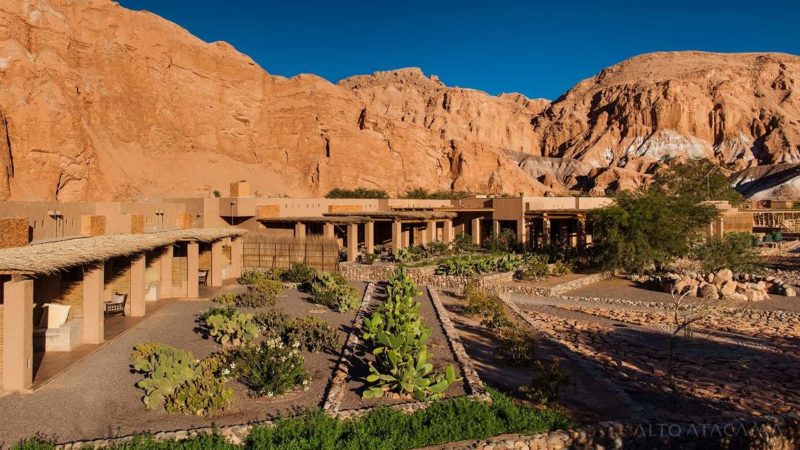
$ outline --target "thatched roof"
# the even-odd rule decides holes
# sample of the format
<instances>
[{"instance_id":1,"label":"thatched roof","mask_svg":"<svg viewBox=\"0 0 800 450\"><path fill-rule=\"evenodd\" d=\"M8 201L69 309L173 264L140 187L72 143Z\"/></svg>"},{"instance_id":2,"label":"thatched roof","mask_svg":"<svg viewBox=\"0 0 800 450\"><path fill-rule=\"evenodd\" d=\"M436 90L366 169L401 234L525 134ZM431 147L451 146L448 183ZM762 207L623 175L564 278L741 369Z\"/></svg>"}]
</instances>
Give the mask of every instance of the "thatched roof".
<instances>
[{"instance_id":1,"label":"thatched roof","mask_svg":"<svg viewBox=\"0 0 800 450\"><path fill-rule=\"evenodd\" d=\"M179 241L212 242L223 238L242 235L246 231L238 228L216 228L212 229L184 229L142 234L116 234L64 240L30 245L23 247L0 249L0 273L9 274L47 275L81 265L95 263L119 256L126 256L169 245Z\"/></svg>"}]
</instances>

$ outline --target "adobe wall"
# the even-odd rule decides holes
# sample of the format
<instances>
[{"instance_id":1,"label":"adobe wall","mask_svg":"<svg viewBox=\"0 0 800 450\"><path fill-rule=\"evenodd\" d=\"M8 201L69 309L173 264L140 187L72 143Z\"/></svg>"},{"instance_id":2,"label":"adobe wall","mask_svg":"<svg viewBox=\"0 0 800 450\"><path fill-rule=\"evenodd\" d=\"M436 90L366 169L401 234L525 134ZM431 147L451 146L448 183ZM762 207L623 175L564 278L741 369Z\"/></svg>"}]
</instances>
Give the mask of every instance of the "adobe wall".
<instances>
[{"instance_id":1,"label":"adobe wall","mask_svg":"<svg viewBox=\"0 0 800 450\"><path fill-rule=\"evenodd\" d=\"M112 295L116 293L127 294L128 296L125 307L126 316L130 314L130 293L131 269L130 258L124 257L120 257L105 261L105 266L104 301L111 299Z\"/></svg>"}]
</instances>

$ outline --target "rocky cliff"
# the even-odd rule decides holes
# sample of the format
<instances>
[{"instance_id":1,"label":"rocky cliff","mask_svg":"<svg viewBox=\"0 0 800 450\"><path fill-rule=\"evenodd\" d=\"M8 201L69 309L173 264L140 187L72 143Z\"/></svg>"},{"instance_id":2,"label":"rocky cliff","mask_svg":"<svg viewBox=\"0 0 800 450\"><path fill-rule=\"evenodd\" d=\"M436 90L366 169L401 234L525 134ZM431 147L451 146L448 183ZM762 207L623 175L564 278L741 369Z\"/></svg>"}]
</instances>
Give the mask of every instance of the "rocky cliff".
<instances>
[{"instance_id":1,"label":"rocky cliff","mask_svg":"<svg viewBox=\"0 0 800 450\"><path fill-rule=\"evenodd\" d=\"M634 185L644 182L660 161L670 158L708 158L733 171L764 165L800 162L800 57L783 54L718 54L698 52L666 52L642 55L605 69L597 75L581 82L547 107L532 123L535 136L532 152L554 157L577 159L596 169L594 174L587 173L591 187L602 192L612 183Z\"/></svg>"},{"instance_id":2,"label":"rocky cliff","mask_svg":"<svg viewBox=\"0 0 800 450\"><path fill-rule=\"evenodd\" d=\"M230 180L249 179L260 196L320 196L334 187L377 187L395 194L413 188L469 190L488 193L565 194L570 189L585 189L597 193L643 185L664 157L711 157L732 171L800 161L797 88L800 57L776 54L725 55L689 52L645 55L620 63L579 84L553 103L516 94L489 95L479 91L450 87L416 69L402 69L349 78L334 84L310 74L287 78L272 75L226 43L204 43L176 25L150 13L130 11L108 0L7 0L0 3L0 187L0 199L108 200L209 194L215 188L225 192Z\"/></svg>"},{"instance_id":3,"label":"rocky cliff","mask_svg":"<svg viewBox=\"0 0 800 450\"><path fill-rule=\"evenodd\" d=\"M536 103L519 96L497 98L479 92L448 88L414 70L391 72L385 77L398 77L397 89L376 87L370 96L351 86L353 79L338 86L311 74L288 78L273 76L225 43L204 43L176 25L150 13L130 11L106 0L10 0L0 3L0 183L0 199L119 199L207 194L214 189L225 190L231 180L248 178L260 195L320 195L335 187L380 187L394 194L415 187L493 192L545 192L547 188L529 177L501 151L503 146L526 147L524 125L537 111ZM411 79L434 87L379 112L378 101L393 102L392 92L411 86ZM507 131L499 126L504 119L513 120ZM470 115L485 110L484 118ZM427 106L434 97L439 105Z\"/></svg>"}]
</instances>

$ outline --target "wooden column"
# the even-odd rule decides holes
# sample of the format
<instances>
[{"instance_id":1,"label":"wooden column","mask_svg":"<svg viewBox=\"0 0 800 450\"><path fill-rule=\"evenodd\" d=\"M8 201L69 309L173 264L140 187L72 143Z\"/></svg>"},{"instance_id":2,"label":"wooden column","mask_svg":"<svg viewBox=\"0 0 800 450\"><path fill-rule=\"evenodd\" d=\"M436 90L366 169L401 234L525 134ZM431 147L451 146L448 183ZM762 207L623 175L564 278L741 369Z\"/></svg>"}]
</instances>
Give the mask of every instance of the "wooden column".
<instances>
[{"instance_id":1,"label":"wooden column","mask_svg":"<svg viewBox=\"0 0 800 450\"><path fill-rule=\"evenodd\" d=\"M83 286L83 297L82 342L88 344L98 344L104 342L104 266L102 263L97 266L84 269Z\"/></svg>"},{"instance_id":2,"label":"wooden column","mask_svg":"<svg viewBox=\"0 0 800 450\"><path fill-rule=\"evenodd\" d=\"M146 270L145 255L133 255L131 258L130 285L129 297L130 305L130 315L133 317L140 317L145 315L146 308L145 305L145 294L146 288L145 283L146 279L145 274Z\"/></svg>"},{"instance_id":3,"label":"wooden column","mask_svg":"<svg viewBox=\"0 0 800 450\"><path fill-rule=\"evenodd\" d=\"M23 392L32 386L33 374L33 280L26 280L9 281L4 284L3 342L2 353L2 389L7 392Z\"/></svg>"},{"instance_id":4,"label":"wooden column","mask_svg":"<svg viewBox=\"0 0 800 450\"><path fill-rule=\"evenodd\" d=\"M209 275L209 286L222 286L223 282L222 272L223 266L223 249L224 243L220 239L211 244L211 265Z\"/></svg>"},{"instance_id":5,"label":"wooden column","mask_svg":"<svg viewBox=\"0 0 800 450\"><path fill-rule=\"evenodd\" d=\"M443 232L442 234L443 242L448 243L453 242L454 238L454 232L452 219L445 219L443 226Z\"/></svg>"},{"instance_id":6,"label":"wooden column","mask_svg":"<svg viewBox=\"0 0 800 450\"><path fill-rule=\"evenodd\" d=\"M347 242L346 246L347 248L347 261L352 262L356 260L358 247L358 223L350 223L347 227L347 234L346 238Z\"/></svg>"},{"instance_id":7,"label":"wooden column","mask_svg":"<svg viewBox=\"0 0 800 450\"><path fill-rule=\"evenodd\" d=\"M403 248L402 223L399 221L392 221L392 250L397 251Z\"/></svg>"},{"instance_id":8,"label":"wooden column","mask_svg":"<svg viewBox=\"0 0 800 450\"><path fill-rule=\"evenodd\" d=\"M406 229L402 231L402 246L403 248L407 248L411 246L411 230L407 229Z\"/></svg>"},{"instance_id":9,"label":"wooden column","mask_svg":"<svg viewBox=\"0 0 800 450\"><path fill-rule=\"evenodd\" d=\"M297 238L305 238L306 236L306 226L305 224L301 222L297 222L296 224L295 222L294 233L294 237Z\"/></svg>"},{"instance_id":10,"label":"wooden column","mask_svg":"<svg viewBox=\"0 0 800 450\"><path fill-rule=\"evenodd\" d=\"M498 220L493 220L492 223L492 232L493 236L499 236L501 228L500 225L500 221Z\"/></svg>"},{"instance_id":11,"label":"wooden column","mask_svg":"<svg viewBox=\"0 0 800 450\"><path fill-rule=\"evenodd\" d=\"M415 245L424 245L430 242L429 237L428 227L426 224L424 227L416 226L415 224L415 228L414 241Z\"/></svg>"},{"instance_id":12,"label":"wooden column","mask_svg":"<svg viewBox=\"0 0 800 450\"><path fill-rule=\"evenodd\" d=\"M160 259L160 275L159 298L167 298L172 296L173 284L173 246L170 244L163 249Z\"/></svg>"},{"instance_id":13,"label":"wooden column","mask_svg":"<svg viewBox=\"0 0 800 450\"><path fill-rule=\"evenodd\" d=\"M374 239L375 241L374 232L374 222L369 221L364 224L365 230L364 234L365 244L365 252L368 254L374 254Z\"/></svg>"},{"instance_id":14,"label":"wooden column","mask_svg":"<svg viewBox=\"0 0 800 450\"><path fill-rule=\"evenodd\" d=\"M480 246L481 244L481 218L473 218L471 222L471 226L472 240L474 244Z\"/></svg>"},{"instance_id":15,"label":"wooden column","mask_svg":"<svg viewBox=\"0 0 800 450\"><path fill-rule=\"evenodd\" d=\"M241 237L231 237L231 264L229 270L229 274L230 278L239 278L242 273L242 263L243 245L244 239Z\"/></svg>"},{"instance_id":16,"label":"wooden column","mask_svg":"<svg viewBox=\"0 0 800 450\"><path fill-rule=\"evenodd\" d=\"M196 242L189 242L187 245L187 298L195 298L199 297L199 244Z\"/></svg>"}]
</instances>

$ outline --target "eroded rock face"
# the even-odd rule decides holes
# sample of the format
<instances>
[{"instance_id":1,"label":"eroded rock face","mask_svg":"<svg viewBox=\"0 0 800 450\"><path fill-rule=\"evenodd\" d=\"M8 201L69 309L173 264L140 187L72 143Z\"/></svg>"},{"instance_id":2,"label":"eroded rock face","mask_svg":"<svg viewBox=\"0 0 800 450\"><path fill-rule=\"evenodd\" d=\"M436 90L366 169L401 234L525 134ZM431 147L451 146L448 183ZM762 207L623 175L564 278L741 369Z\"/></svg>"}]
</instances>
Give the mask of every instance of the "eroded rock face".
<instances>
[{"instance_id":1,"label":"eroded rock face","mask_svg":"<svg viewBox=\"0 0 800 450\"><path fill-rule=\"evenodd\" d=\"M759 165L800 162L800 100L798 92L800 76L800 57L784 54L718 54L698 52L670 52L641 55L605 69L596 76L581 82L543 111L533 122L536 137L533 152L549 156L574 158L596 168L625 168L639 174L651 173L656 163L665 158L710 158L732 171ZM595 183L595 190L604 190L611 183L637 185L647 181L647 177L617 171L613 176Z\"/></svg>"},{"instance_id":2,"label":"eroded rock face","mask_svg":"<svg viewBox=\"0 0 800 450\"><path fill-rule=\"evenodd\" d=\"M516 94L489 95L479 91L445 86L436 76L426 76L418 69L401 69L348 78L335 84L309 74L288 79L271 75L226 43L204 43L178 26L152 14L127 10L108 0L6 0L0 3L0 186L0 199L110 200L205 195L216 189L225 192L231 180L248 179L259 196L320 196L335 186L381 188L394 195L416 187L530 195L564 195L574 188L600 195L609 190L633 189L648 183L663 157L710 157L739 174L749 190L790 195L800 188L797 181L761 168L779 164L800 164L800 116L797 89L800 57L780 54L725 55L691 52L646 54L611 67L582 82L553 103ZM750 183L753 173L785 181L765 187Z\"/></svg>"},{"instance_id":3,"label":"eroded rock face","mask_svg":"<svg viewBox=\"0 0 800 450\"><path fill-rule=\"evenodd\" d=\"M501 146L526 146L524 124L538 111L537 102L517 97L494 97L475 91L449 90L418 72L413 76L422 84L439 87L430 90L441 106L425 110L427 92L409 100L396 111L379 112L364 101L393 103L391 87L368 94L306 74L289 79L273 76L225 43L204 43L176 25L147 12L133 12L106 0L10 0L0 3L0 175L0 199L120 199L207 194L213 189L225 190L231 180L248 178L260 195L320 195L335 187L380 187L394 194L415 187L513 193L544 193L547 188L529 177L501 152ZM471 117L486 110L486 122ZM508 120L508 132L494 126Z\"/></svg>"}]
</instances>

